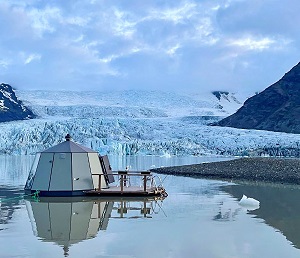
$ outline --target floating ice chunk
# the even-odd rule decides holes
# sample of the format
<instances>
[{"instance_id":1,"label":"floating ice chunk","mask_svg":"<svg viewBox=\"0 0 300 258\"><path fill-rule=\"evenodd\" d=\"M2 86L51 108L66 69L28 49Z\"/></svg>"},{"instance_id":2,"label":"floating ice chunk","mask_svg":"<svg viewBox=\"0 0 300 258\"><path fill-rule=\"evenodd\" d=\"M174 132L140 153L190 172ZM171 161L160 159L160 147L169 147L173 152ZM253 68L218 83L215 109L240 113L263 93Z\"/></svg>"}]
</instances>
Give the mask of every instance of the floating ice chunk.
<instances>
[{"instance_id":1,"label":"floating ice chunk","mask_svg":"<svg viewBox=\"0 0 300 258\"><path fill-rule=\"evenodd\" d=\"M249 198L245 195L244 194L242 198L239 202L239 206L240 205L247 209L248 210L254 210L259 208L260 206L260 202L257 200L253 198Z\"/></svg>"}]
</instances>

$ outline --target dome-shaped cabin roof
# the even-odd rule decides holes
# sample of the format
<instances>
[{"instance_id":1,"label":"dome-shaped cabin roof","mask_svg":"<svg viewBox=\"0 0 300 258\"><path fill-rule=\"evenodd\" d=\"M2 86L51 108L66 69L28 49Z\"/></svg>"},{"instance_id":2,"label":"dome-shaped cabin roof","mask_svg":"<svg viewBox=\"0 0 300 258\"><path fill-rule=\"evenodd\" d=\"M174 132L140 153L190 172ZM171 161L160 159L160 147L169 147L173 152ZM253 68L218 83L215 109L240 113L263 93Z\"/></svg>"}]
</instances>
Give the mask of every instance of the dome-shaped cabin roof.
<instances>
[{"instance_id":1,"label":"dome-shaped cabin roof","mask_svg":"<svg viewBox=\"0 0 300 258\"><path fill-rule=\"evenodd\" d=\"M71 142L71 137L68 133L66 137L65 136L66 141L47 149L41 152L44 153L97 153L97 152L91 149L78 144L72 141Z\"/></svg>"},{"instance_id":2,"label":"dome-shaped cabin roof","mask_svg":"<svg viewBox=\"0 0 300 258\"><path fill-rule=\"evenodd\" d=\"M43 151L41 152L44 153L97 153L97 152L91 149L80 145L74 142L70 141L65 141L57 145Z\"/></svg>"}]
</instances>

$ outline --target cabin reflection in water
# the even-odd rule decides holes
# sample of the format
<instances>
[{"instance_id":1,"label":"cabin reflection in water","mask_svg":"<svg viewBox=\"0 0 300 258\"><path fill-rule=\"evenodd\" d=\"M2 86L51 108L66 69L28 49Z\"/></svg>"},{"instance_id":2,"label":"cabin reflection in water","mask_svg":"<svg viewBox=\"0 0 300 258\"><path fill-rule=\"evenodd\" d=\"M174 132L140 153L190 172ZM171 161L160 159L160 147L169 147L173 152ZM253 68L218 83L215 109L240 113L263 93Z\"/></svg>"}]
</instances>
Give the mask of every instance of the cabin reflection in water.
<instances>
[{"instance_id":1,"label":"cabin reflection in water","mask_svg":"<svg viewBox=\"0 0 300 258\"><path fill-rule=\"evenodd\" d=\"M96 237L99 230L106 230L110 218L152 218L152 214L157 213L156 208L162 206L157 202L163 199L151 198L138 198L98 199L75 197L64 198L60 197L45 197L38 200L26 200L26 206L34 234L41 240L47 242L53 242L63 247L65 256L68 256L69 247L84 240Z\"/></svg>"}]
</instances>

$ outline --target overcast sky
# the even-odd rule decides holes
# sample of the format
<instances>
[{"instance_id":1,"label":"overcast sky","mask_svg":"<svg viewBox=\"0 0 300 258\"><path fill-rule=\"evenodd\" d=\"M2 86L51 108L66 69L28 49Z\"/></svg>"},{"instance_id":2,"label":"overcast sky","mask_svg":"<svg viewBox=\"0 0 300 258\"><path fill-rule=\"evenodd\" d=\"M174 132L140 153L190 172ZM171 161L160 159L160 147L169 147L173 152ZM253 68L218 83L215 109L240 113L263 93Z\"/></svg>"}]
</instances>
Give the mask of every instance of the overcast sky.
<instances>
[{"instance_id":1,"label":"overcast sky","mask_svg":"<svg viewBox=\"0 0 300 258\"><path fill-rule=\"evenodd\" d=\"M300 0L294 0L169 0L30 0L26 1L16 0L0 0L0 80L20 89L73 89L77 90L138 89L154 89L173 90L180 89L196 91L209 90L228 90L237 92L243 90L260 91L279 79L289 70L300 61L300 14Z\"/></svg>"}]
</instances>

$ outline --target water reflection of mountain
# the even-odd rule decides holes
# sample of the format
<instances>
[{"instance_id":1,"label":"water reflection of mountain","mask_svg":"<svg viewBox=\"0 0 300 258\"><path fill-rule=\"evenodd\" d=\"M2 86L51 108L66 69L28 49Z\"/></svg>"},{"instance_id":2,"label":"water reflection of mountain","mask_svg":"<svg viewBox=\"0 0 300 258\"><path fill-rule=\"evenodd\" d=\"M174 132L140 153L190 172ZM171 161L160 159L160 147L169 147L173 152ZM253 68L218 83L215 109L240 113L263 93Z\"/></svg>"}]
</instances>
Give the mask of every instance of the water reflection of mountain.
<instances>
[{"instance_id":1,"label":"water reflection of mountain","mask_svg":"<svg viewBox=\"0 0 300 258\"><path fill-rule=\"evenodd\" d=\"M70 246L79 242L96 237L99 230L107 230L109 219L116 218L150 218L155 212L154 205L159 205L154 198L132 198L106 199L79 197L64 198L62 197L44 197L37 201L31 200L25 200L28 213L34 233L41 240L47 242L53 242L63 247L65 256L67 256Z\"/></svg>"},{"instance_id":2,"label":"water reflection of mountain","mask_svg":"<svg viewBox=\"0 0 300 258\"><path fill-rule=\"evenodd\" d=\"M0 224L7 224L12 217L15 210L20 208L19 204L23 197L23 191L18 189L5 187L0 186L0 200L1 198L0 205ZM4 228L0 228L1 231Z\"/></svg>"},{"instance_id":3,"label":"water reflection of mountain","mask_svg":"<svg viewBox=\"0 0 300 258\"><path fill-rule=\"evenodd\" d=\"M244 184L240 185L231 185L223 186L221 189L240 200L243 194L250 196L260 201L260 208L249 212L251 214L255 215L259 218L263 219L265 223L280 231L296 248L300 249L300 219L299 221L300 207L299 203L300 197L300 188L298 187L285 186L281 185L259 184Z\"/></svg>"}]
</instances>

